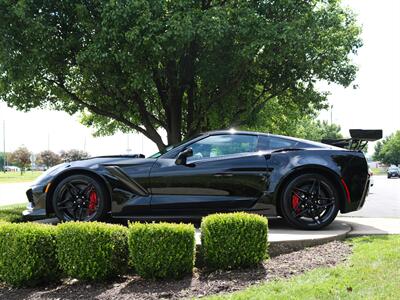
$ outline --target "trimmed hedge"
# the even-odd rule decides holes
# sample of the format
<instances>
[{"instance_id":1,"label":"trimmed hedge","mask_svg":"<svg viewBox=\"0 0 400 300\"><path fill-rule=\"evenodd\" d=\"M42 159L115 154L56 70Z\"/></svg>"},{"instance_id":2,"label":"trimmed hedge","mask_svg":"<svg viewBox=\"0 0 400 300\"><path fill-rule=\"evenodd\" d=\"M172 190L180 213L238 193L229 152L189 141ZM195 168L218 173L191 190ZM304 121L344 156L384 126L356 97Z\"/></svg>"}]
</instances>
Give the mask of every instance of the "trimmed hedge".
<instances>
[{"instance_id":1,"label":"trimmed hedge","mask_svg":"<svg viewBox=\"0 0 400 300\"><path fill-rule=\"evenodd\" d=\"M127 232L127 228L120 225L114 225L96 222L69 222L58 225L57 246L57 252L60 269L67 275L74 278L86 280L98 280L110 278L125 273L127 269L128 261Z\"/></svg>"},{"instance_id":2,"label":"trimmed hedge","mask_svg":"<svg viewBox=\"0 0 400 300\"><path fill-rule=\"evenodd\" d=\"M268 220L264 217L258 215L238 212L239 213L216 214L205 217L201 224L202 253L205 264L210 268L217 269L228 269L255 265L267 258L268 238Z\"/></svg>"},{"instance_id":3,"label":"trimmed hedge","mask_svg":"<svg viewBox=\"0 0 400 300\"><path fill-rule=\"evenodd\" d=\"M181 224L159 223L146 224L136 223L130 223L129 228L128 239L130 258L131 263L138 274L145 278L180 278L187 274L192 272L194 264L195 252L195 233L193 225Z\"/></svg>"},{"instance_id":4,"label":"trimmed hedge","mask_svg":"<svg viewBox=\"0 0 400 300\"><path fill-rule=\"evenodd\" d=\"M57 278L58 272L56 253L56 228L49 225L30 223L13 224L4 222L0 222L0 280L12 286L20 286L25 285L30 286L52 279Z\"/></svg>"}]
</instances>

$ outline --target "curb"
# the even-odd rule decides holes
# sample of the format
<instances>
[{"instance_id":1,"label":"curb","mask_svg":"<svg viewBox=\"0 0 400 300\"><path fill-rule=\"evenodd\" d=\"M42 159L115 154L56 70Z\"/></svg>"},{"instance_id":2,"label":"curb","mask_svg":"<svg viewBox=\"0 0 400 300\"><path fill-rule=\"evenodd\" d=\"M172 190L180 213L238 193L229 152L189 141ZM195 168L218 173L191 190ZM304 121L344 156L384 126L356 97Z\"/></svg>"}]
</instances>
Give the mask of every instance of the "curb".
<instances>
[{"instance_id":1,"label":"curb","mask_svg":"<svg viewBox=\"0 0 400 300\"><path fill-rule=\"evenodd\" d=\"M351 231L352 231L352 227L347 223L343 223L347 228L341 232L335 235L324 237L312 239L303 239L295 240L277 241L269 242L269 255L272 257L283 254L285 254L303 249L309 247L320 245L337 240L345 240L348 236Z\"/></svg>"}]
</instances>

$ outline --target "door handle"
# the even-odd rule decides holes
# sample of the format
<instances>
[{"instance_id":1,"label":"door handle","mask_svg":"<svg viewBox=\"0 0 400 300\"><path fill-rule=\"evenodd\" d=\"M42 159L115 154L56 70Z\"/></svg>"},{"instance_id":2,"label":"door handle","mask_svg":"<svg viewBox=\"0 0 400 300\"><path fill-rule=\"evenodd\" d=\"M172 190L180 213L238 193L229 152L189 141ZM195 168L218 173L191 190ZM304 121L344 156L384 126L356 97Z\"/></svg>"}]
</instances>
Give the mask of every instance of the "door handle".
<instances>
[{"instance_id":1,"label":"door handle","mask_svg":"<svg viewBox=\"0 0 400 300\"><path fill-rule=\"evenodd\" d=\"M214 174L214 177L231 177L234 175L231 173L218 173Z\"/></svg>"}]
</instances>

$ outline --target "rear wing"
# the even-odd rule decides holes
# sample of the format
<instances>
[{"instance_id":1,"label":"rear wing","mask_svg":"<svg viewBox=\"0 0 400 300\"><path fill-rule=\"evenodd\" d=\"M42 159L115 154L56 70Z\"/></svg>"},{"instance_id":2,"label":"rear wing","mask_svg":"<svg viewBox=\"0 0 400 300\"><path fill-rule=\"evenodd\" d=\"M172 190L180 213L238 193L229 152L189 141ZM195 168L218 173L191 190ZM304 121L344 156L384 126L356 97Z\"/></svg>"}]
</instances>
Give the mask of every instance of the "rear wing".
<instances>
[{"instance_id":1,"label":"rear wing","mask_svg":"<svg viewBox=\"0 0 400 300\"><path fill-rule=\"evenodd\" d=\"M348 149L351 150L363 150L366 146L368 142L373 141L377 141L383 137L383 130L371 130L353 129L349 130L351 138L343 139L324 139L320 142L330 145Z\"/></svg>"}]
</instances>

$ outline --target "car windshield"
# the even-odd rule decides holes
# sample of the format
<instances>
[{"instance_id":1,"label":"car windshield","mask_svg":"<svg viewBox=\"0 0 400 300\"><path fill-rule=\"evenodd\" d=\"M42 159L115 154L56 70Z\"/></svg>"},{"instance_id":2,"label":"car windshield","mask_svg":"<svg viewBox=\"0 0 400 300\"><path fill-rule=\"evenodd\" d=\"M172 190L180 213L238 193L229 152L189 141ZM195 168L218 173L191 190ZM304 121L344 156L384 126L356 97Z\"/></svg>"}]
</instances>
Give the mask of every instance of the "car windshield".
<instances>
[{"instance_id":1,"label":"car windshield","mask_svg":"<svg viewBox=\"0 0 400 300\"><path fill-rule=\"evenodd\" d=\"M149 158L157 158L171 150L177 146L178 145L171 145L169 146L168 146L162 150L148 157Z\"/></svg>"},{"instance_id":2,"label":"car windshield","mask_svg":"<svg viewBox=\"0 0 400 300\"><path fill-rule=\"evenodd\" d=\"M158 158L163 155L170 151L170 150L174 149L179 146L187 142L192 139L199 137L202 134L199 134L190 138L185 139L179 143L173 145L169 145L162 150L148 157L149 158Z\"/></svg>"}]
</instances>

